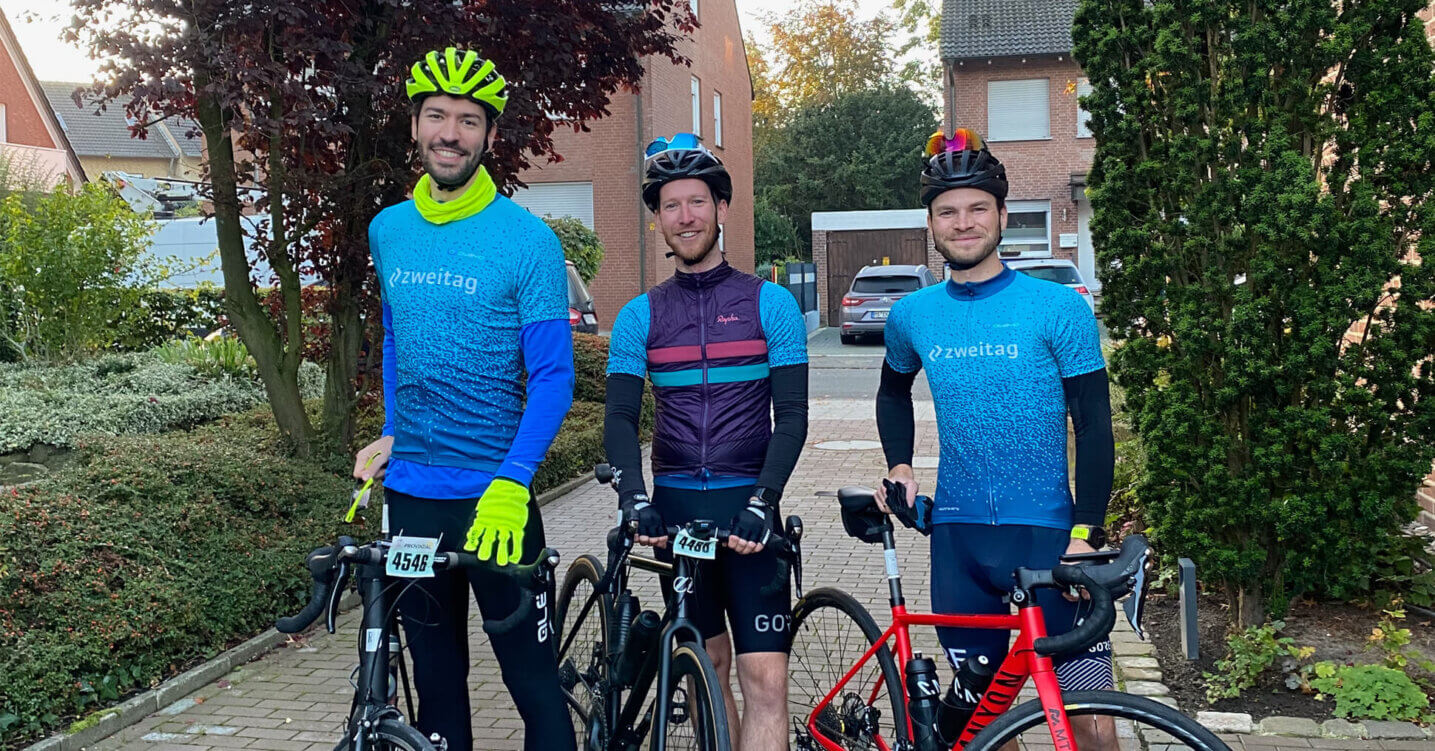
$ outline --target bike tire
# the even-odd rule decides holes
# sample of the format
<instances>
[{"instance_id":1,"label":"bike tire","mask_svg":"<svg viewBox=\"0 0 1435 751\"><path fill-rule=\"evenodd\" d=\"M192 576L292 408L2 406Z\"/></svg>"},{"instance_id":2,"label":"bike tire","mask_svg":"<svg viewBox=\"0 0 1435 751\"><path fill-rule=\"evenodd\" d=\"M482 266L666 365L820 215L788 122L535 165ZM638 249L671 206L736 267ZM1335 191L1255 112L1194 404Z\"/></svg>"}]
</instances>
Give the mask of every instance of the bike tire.
<instances>
[{"instance_id":1,"label":"bike tire","mask_svg":"<svg viewBox=\"0 0 1435 751\"><path fill-rule=\"evenodd\" d=\"M686 716L684 722L668 722L665 747L670 751L685 751L692 748L701 751L731 751L731 743L723 694L714 668L704 648L691 641L680 643L671 654L670 682L673 693L684 692ZM657 711L663 711L670 705L669 697L658 696L655 700L658 704ZM659 747L658 724L654 721L652 749Z\"/></svg>"},{"instance_id":2,"label":"bike tire","mask_svg":"<svg viewBox=\"0 0 1435 751\"><path fill-rule=\"evenodd\" d=\"M607 690L611 597L595 588L603 577L603 565L593 555L584 555L574 560L565 575L556 607L556 637L554 641L561 686L573 725L578 749L602 748L606 745L610 695Z\"/></svg>"},{"instance_id":3,"label":"bike tire","mask_svg":"<svg viewBox=\"0 0 1435 751\"><path fill-rule=\"evenodd\" d=\"M1228 746L1211 731L1175 709L1147 698L1113 691L1083 691L1063 694L1063 703L1068 717L1103 715L1138 722L1152 730L1163 732L1171 737L1152 742L1152 747L1179 749L1181 744L1196 751L1230 751ZM1020 738L1024 732L1032 731L1038 739L1045 732L1045 744L1053 742L1046 728L1047 714L1040 699L1023 702L997 717L992 723L974 736L964 751L992 751ZM1040 724L1042 730L1034 730Z\"/></svg>"},{"instance_id":4,"label":"bike tire","mask_svg":"<svg viewBox=\"0 0 1435 751\"><path fill-rule=\"evenodd\" d=\"M435 751L435 745L415 728L399 720L390 718L380 720L373 732L374 739L365 746L370 751Z\"/></svg>"},{"instance_id":5,"label":"bike tire","mask_svg":"<svg viewBox=\"0 0 1435 751\"><path fill-rule=\"evenodd\" d=\"M845 749L879 749L879 740L889 749L910 742L900 674L890 647L883 645L873 657L878 667L874 671L872 660L812 722L809 718L818 704L871 645L881 638L882 631L866 608L848 593L832 588L820 588L807 592L794 608L789 641L789 707L801 747L802 735L815 733ZM879 710L876 736L863 729L866 723L855 721L873 709ZM871 691L881 679L886 688L871 698ZM809 736L807 742L817 748Z\"/></svg>"}]
</instances>

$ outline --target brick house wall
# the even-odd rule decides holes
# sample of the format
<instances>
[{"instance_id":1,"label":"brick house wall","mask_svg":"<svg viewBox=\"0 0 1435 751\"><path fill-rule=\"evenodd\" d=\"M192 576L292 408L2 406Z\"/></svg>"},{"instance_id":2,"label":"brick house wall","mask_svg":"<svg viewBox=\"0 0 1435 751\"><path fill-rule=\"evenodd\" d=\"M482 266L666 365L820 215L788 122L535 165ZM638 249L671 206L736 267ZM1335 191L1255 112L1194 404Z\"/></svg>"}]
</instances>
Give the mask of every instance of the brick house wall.
<instances>
[{"instance_id":1,"label":"brick house wall","mask_svg":"<svg viewBox=\"0 0 1435 751\"><path fill-rule=\"evenodd\" d=\"M734 192L722 241L731 264L751 272L754 265L753 185L751 108L752 88L734 0L701 0L699 10L699 29L678 44L678 52L692 61L691 67L674 65L664 57L649 57L640 94L615 93L608 116L590 124L588 133L561 128L555 135L555 149L564 159L560 162L536 166L520 175L524 183L592 182L594 228L605 246L605 259L597 277L590 284L601 329L607 330L624 303L673 274L673 260L664 258L667 248L639 194L642 149L655 137L693 130L691 77L699 78L701 111L698 131L706 145L724 162L733 178ZM714 142L714 93L722 94L722 143Z\"/></svg>"},{"instance_id":2,"label":"brick house wall","mask_svg":"<svg viewBox=\"0 0 1435 751\"><path fill-rule=\"evenodd\" d=\"M1052 257L1077 260L1077 247L1060 248L1060 234L1078 234L1078 205L1072 198L1072 175L1084 176L1092 164L1095 146L1094 138L1077 136L1078 100L1074 87L1083 76L1079 66L1069 55L1056 56L960 61L949 64L946 79L950 92L944 99L949 107L943 120L948 133L958 127L971 128L988 140L990 149L1006 167L1010 188L1009 201L1030 200L1050 201L1049 239ZM992 141L988 134L988 85L992 80L1046 79L1048 84L1050 127L1050 138L1046 140Z\"/></svg>"}]
</instances>

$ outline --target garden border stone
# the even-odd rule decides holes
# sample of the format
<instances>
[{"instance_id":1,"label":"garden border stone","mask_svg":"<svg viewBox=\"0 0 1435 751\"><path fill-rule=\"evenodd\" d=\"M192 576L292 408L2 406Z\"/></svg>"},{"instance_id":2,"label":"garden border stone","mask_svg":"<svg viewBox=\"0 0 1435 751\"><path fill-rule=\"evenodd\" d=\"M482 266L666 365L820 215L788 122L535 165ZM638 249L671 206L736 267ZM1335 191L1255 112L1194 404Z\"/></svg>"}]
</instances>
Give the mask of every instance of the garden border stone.
<instances>
[{"instance_id":1,"label":"garden border stone","mask_svg":"<svg viewBox=\"0 0 1435 751\"><path fill-rule=\"evenodd\" d=\"M1332 719L1320 722L1306 718L1279 716L1255 719L1250 714L1202 711L1194 717L1199 723L1216 733L1229 734L1307 738L1397 740L1420 740L1435 739L1435 726L1424 728L1414 723L1387 721L1349 721L1342 719ZM1118 683L1130 693L1142 694L1157 686L1169 692L1154 656L1154 645L1139 640L1125 620L1119 619L1112 633L1114 665ZM1149 698L1179 709L1170 695L1156 695Z\"/></svg>"}]
</instances>

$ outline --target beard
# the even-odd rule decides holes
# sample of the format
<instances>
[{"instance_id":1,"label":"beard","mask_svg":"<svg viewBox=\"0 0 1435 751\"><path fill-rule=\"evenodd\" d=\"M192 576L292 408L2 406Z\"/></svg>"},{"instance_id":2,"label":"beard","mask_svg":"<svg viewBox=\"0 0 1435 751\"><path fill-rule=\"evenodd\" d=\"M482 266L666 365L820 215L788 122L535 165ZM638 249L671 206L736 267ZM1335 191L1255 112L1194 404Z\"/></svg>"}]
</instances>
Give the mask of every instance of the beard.
<instances>
[{"instance_id":1,"label":"beard","mask_svg":"<svg viewBox=\"0 0 1435 751\"><path fill-rule=\"evenodd\" d=\"M442 167L435 164L430 148L440 146L457 150L461 150L456 144L434 143L431 147L424 149L422 159L425 170L438 188L445 191L454 191L468 183L481 166L481 162L487 150L482 148L456 167Z\"/></svg>"},{"instance_id":2,"label":"beard","mask_svg":"<svg viewBox=\"0 0 1435 751\"><path fill-rule=\"evenodd\" d=\"M999 232L995 237L989 238L975 249L949 246L944 239L934 236L933 240L935 248L946 260L949 266L955 270L963 271L976 267L996 252L1001 240L1001 236Z\"/></svg>"},{"instance_id":3,"label":"beard","mask_svg":"<svg viewBox=\"0 0 1435 751\"><path fill-rule=\"evenodd\" d=\"M700 250L693 251L675 249L672 243L669 244L670 250L666 255L670 258L675 256L687 266L693 266L699 264L717 249L721 228L714 226L710 240L706 243L699 246Z\"/></svg>"}]
</instances>

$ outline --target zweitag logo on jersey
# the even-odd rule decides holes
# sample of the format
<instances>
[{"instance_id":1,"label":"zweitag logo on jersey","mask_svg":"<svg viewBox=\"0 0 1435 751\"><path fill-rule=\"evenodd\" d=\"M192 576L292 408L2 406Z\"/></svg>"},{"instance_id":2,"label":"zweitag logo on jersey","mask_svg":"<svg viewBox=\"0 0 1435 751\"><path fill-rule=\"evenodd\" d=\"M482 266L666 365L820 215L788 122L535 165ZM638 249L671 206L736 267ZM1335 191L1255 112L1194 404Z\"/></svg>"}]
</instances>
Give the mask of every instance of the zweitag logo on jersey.
<instances>
[{"instance_id":1,"label":"zweitag logo on jersey","mask_svg":"<svg viewBox=\"0 0 1435 751\"><path fill-rule=\"evenodd\" d=\"M407 271L396 268L388 277L387 281L390 286L397 285L423 285L459 288L469 295L475 294L479 284L479 278L456 274L444 269L436 271L420 272Z\"/></svg>"},{"instance_id":2,"label":"zweitag logo on jersey","mask_svg":"<svg viewBox=\"0 0 1435 751\"><path fill-rule=\"evenodd\" d=\"M984 342L979 342L975 344L961 347L945 347L941 345L934 345L927 355L927 359L931 362L954 359L991 357L998 358L1016 359L1019 355L1018 345L1014 343L1004 344L995 344Z\"/></svg>"}]
</instances>

